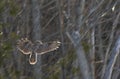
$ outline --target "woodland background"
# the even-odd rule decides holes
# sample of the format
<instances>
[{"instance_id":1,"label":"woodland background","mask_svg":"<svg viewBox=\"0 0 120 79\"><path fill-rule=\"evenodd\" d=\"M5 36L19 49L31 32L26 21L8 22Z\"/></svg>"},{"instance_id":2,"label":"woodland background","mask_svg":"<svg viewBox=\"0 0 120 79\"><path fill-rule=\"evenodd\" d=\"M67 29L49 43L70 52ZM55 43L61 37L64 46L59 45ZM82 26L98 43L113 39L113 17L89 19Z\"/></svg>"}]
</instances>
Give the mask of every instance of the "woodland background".
<instances>
[{"instance_id":1,"label":"woodland background","mask_svg":"<svg viewBox=\"0 0 120 79\"><path fill-rule=\"evenodd\" d=\"M0 79L120 79L120 22L120 0L0 0ZM38 57L38 62L34 65L30 65L28 61L28 56L21 53L16 47L17 40L23 38L26 37L33 41L37 40L41 40L47 42L57 40L61 41L61 45L59 49L55 51L47 53Z\"/></svg>"}]
</instances>

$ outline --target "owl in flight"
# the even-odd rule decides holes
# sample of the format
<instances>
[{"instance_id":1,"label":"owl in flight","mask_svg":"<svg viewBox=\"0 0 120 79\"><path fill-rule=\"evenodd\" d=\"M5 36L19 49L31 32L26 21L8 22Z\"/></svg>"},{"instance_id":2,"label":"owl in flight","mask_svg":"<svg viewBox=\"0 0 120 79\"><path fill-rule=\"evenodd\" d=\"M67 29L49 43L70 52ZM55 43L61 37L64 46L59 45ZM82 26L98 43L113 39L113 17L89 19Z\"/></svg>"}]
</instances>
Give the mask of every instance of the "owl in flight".
<instances>
[{"instance_id":1,"label":"owl in flight","mask_svg":"<svg viewBox=\"0 0 120 79\"><path fill-rule=\"evenodd\" d=\"M48 43L47 42L43 43L40 41L35 41L34 43L27 39L28 38L23 38L20 40L18 40L17 46L18 50L22 52L24 54L29 55L29 63L33 65L36 64L37 60L37 55L41 55L55 50L59 48L60 44L60 42L59 41L55 41Z\"/></svg>"}]
</instances>

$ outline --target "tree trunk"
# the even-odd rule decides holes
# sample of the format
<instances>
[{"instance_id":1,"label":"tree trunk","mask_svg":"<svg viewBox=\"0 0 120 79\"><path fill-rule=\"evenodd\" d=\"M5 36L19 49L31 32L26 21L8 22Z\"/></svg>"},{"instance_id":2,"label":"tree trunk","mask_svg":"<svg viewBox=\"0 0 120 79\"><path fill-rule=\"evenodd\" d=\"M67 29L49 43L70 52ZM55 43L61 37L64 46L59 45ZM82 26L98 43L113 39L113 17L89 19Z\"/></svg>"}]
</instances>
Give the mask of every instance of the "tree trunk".
<instances>
[{"instance_id":1,"label":"tree trunk","mask_svg":"<svg viewBox=\"0 0 120 79\"><path fill-rule=\"evenodd\" d=\"M41 30L40 17L41 16L39 3L38 0L32 0L32 23L33 21L32 25L33 24L32 28L33 26L32 37L33 41L38 40L42 39L41 38ZM41 79L41 56L38 56L37 60L38 58L38 60L36 64L34 66L34 75L36 78L34 79Z\"/></svg>"}]
</instances>

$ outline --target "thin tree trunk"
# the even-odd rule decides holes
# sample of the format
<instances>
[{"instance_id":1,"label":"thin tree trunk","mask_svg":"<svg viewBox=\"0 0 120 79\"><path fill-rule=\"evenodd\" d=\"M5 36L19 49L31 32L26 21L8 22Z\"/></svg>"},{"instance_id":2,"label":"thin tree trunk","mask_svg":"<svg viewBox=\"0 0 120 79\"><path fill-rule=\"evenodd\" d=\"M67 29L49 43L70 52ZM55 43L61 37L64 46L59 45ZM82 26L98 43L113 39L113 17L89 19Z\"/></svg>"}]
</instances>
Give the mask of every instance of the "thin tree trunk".
<instances>
[{"instance_id":1,"label":"thin tree trunk","mask_svg":"<svg viewBox=\"0 0 120 79\"><path fill-rule=\"evenodd\" d=\"M105 57L104 63L105 62L103 66L103 70L102 77L108 79L112 78L111 77L111 76L108 78L104 77L106 76L106 72L105 74L107 67L106 68L107 65L108 55L110 51L110 49L112 45L114 35L116 27L117 27L119 21L120 13L120 11L116 17L115 21L113 22L112 31L110 35L111 35L110 38L109 44L107 50ZM107 74L108 74L108 73L107 72ZM109 74L110 76L110 73Z\"/></svg>"},{"instance_id":2,"label":"thin tree trunk","mask_svg":"<svg viewBox=\"0 0 120 79\"><path fill-rule=\"evenodd\" d=\"M65 52L64 53L65 49L64 51L64 44L63 46L64 42L63 32L62 34L64 26L64 22L63 13L62 15L63 7L62 9L63 5L63 1L61 0L57 0L57 5L59 14L59 18L60 30L61 42L63 43L61 46L62 50L62 56L64 56ZM61 68L61 79L66 79L66 71L64 67L64 65L62 65Z\"/></svg>"},{"instance_id":3,"label":"thin tree trunk","mask_svg":"<svg viewBox=\"0 0 120 79\"><path fill-rule=\"evenodd\" d=\"M33 26L32 37L33 41L38 40L42 39L41 38L41 30L40 17L41 16L40 9L40 5L38 0L32 0L32 20L33 24L32 28ZM38 56L37 60L38 58L38 60L34 67L34 75L36 78L34 79L41 79L41 56Z\"/></svg>"},{"instance_id":4,"label":"thin tree trunk","mask_svg":"<svg viewBox=\"0 0 120 79\"><path fill-rule=\"evenodd\" d=\"M91 37L91 43L92 47L91 49L90 56L92 61L93 62L89 64L91 64L91 70L92 76L93 78L91 79L95 79L95 27L92 28Z\"/></svg>"},{"instance_id":5,"label":"thin tree trunk","mask_svg":"<svg viewBox=\"0 0 120 79\"><path fill-rule=\"evenodd\" d=\"M112 74L114 67L116 61L118 56L119 56L120 50L120 35L112 51L112 54L109 61L108 65L106 66L105 73L103 79L111 79Z\"/></svg>"},{"instance_id":6,"label":"thin tree trunk","mask_svg":"<svg viewBox=\"0 0 120 79\"><path fill-rule=\"evenodd\" d=\"M75 49L76 49L77 57L79 65L79 67L82 73L83 79L92 79L90 73L91 75L90 71L87 59L85 55L85 53L82 47L80 40L80 36L79 32L75 31L70 35L68 31L67 34L67 35L74 45Z\"/></svg>"}]
</instances>

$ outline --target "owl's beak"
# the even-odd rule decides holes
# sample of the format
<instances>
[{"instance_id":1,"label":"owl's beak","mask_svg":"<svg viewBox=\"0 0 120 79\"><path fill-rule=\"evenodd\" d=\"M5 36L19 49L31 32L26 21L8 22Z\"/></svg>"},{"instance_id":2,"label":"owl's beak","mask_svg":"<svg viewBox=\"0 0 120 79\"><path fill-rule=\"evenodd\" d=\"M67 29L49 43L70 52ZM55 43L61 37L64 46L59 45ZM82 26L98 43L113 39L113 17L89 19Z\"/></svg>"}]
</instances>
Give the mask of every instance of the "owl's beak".
<instances>
[{"instance_id":1,"label":"owl's beak","mask_svg":"<svg viewBox=\"0 0 120 79\"><path fill-rule=\"evenodd\" d=\"M30 55L29 59L29 63L32 65L36 64L37 60L37 53L32 52Z\"/></svg>"}]
</instances>

